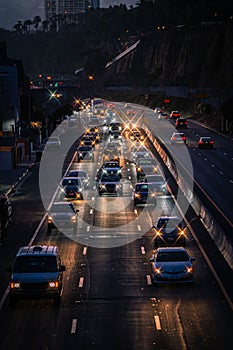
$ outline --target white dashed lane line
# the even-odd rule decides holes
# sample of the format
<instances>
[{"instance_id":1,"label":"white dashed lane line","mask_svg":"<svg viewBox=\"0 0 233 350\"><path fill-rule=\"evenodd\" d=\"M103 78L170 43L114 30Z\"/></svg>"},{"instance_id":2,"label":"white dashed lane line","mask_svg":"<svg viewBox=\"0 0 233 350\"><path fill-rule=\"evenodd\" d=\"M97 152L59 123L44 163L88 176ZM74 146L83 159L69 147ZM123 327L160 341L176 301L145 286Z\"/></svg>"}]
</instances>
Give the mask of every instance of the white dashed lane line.
<instances>
[{"instance_id":1,"label":"white dashed lane line","mask_svg":"<svg viewBox=\"0 0 233 350\"><path fill-rule=\"evenodd\" d=\"M71 334L75 334L76 333L77 325L77 319L73 319L72 321L71 330Z\"/></svg>"},{"instance_id":2,"label":"white dashed lane line","mask_svg":"<svg viewBox=\"0 0 233 350\"><path fill-rule=\"evenodd\" d=\"M145 249L142 245L141 249L141 253L144 254L145 254Z\"/></svg>"},{"instance_id":3,"label":"white dashed lane line","mask_svg":"<svg viewBox=\"0 0 233 350\"><path fill-rule=\"evenodd\" d=\"M160 320L159 316L154 316L154 318L155 326L157 330L161 330L162 329L161 326Z\"/></svg>"},{"instance_id":4,"label":"white dashed lane line","mask_svg":"<svg viewBox=\"0 0 233 350\"><path fill-rule=\"evenodd\" d=\"M84 247L83 250L83 255L86 255L87 253L87 247Z\"/></svg>"},{"instance_id":5,"label":"white dashed lane line","mask_svg":"<svg viewBox=\"0 0 233 350\"><path fill-rule=\"evenodd\" d=\"M79 282L79 286L78 284L79 288L83 288L84 281L84 277L80 277Z\"/></svg>"},{"instance_id":6,"label":"white dashed lane line","mask_svg":"<svg viewBox=\"0 0 233 350\"><path fill-rule=\"evenodd\" d=\"M150 275L146 275L147 283L148 285L152 285L151 275L150 277Z\"/></svg>"}]
</instances>

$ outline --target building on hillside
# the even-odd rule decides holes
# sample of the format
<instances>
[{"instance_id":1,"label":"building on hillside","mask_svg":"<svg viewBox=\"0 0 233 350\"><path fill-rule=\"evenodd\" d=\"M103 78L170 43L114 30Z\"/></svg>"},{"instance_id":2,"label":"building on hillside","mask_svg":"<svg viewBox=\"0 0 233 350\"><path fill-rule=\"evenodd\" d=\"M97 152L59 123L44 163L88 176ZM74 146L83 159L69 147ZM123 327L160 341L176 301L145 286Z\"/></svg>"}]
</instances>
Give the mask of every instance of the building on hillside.
<instances>
[{"instance_id":1,"label":"building on hillside","mask_svg":"<svg viewBox=\"0 0 233 350\"><path fill-rule=\"evenodd\" d=\"M53 18L57 16L66 17L66 18L69 22L74 21L75 21L75 17L77 14L81 14L86 12L88 8L93 8L95 9L100 7L100 0L45 0L45 16L46 20L50 21L52 17Z\"/></svg>"}]
</instances>

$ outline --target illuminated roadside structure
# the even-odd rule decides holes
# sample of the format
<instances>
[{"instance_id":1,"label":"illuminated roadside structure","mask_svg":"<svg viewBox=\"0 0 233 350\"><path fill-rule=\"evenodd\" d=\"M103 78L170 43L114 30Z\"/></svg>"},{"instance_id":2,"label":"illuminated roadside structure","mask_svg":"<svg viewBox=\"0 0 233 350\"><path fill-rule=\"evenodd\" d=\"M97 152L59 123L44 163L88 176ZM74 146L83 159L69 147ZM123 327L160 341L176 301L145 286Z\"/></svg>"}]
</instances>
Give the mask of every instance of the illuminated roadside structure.
<instances>
[{"instance_id":1,"label":"illuminated roadside structure","mask_svg":"<svg viewBox=\"0 0 233 350\"><path fill-rule=\"evenodd\" d=\"M98 0L45 0L45 17L47 21L49 21L57 16L64 18L69 22L75 21L78 18L74 17L80 14L84 13L88 10L87 9L91 8L95 9L100 7L100 1Z\"/></svg>"}]
</instances>

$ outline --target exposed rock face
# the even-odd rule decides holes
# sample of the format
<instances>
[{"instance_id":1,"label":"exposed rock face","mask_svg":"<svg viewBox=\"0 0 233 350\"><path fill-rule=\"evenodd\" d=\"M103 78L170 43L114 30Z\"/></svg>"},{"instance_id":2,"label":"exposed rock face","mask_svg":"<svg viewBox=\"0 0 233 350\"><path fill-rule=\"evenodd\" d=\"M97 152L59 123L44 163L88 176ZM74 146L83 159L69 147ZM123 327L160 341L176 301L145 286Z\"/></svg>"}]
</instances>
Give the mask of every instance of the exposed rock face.
<instances>
[{"instance_id":1,"label":"exposed rock face","mask_svg":"<svg viewBox=\"0 0 233 350\"><path fill-rule=\"evenodd\" d=\"M171 30L151 33L144 36L134 52L123 58L112 66L108 71L105 77L107 83L115 85L126 84L169 86L177 86L228 87L233 87L233 27L229 25L219 24L213 24L208 26L194 27L185 27L178 30Z\"/></svg>"}]
</instances>

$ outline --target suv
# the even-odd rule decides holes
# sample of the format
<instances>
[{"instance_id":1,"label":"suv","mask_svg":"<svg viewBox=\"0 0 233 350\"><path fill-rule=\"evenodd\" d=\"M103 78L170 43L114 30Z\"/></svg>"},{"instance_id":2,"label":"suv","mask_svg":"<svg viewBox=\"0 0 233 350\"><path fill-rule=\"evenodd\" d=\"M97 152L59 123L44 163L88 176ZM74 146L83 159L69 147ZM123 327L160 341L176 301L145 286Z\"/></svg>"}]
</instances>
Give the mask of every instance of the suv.
<instances>
[{"instance_id":1,"label":"suv","mask_svg":"<svg viewBox=\"0 0 233 350\"><path fill-rule=\"evenodd\" d=\"M173 111L171 111L170 116L171 120L172 119L180 118L181 115L179 111L175 110Z\"/></svg>"},{"instance_id":2,"label":"suv","mask_svg":"<svg viewBox=\"0 0 233 350\"><path fill-rule=\"evenodd\" d=\"M15 305L19 299L24 298L34 299L39 298L54 299L55 305L59 304L62 292L62 287L63 271L65 271L65 266L61 264L61 260L58 251L57 246L35 245L33 246L26 246L20 247L17 253L12 267L8 267L6 271L11 272L10 285L10 304Z\"/></svg>"},{"instance_id":3,"label":"suv","mask_svg":"<svg viewBox=\"0 0 233 350\"><path fill-rule=\"evenodd\" d=\"M175 127L176 129L180 128L184 128L187 129L188 122L187 122L186 118L177 118L175 123Z\"/></svg>"},{"instance_id":4,"label":"suv","mask_svg":"<svg viewBox=\"0 0 233 350\"><path fill-rule=\"evenodd\" d=\"M154 223L153 227L155 231L155 236L154 243L156 247L160 245L176 245L176 244L184 246L186 245L185 232L186 227L185 226L184 222L181 220L176 216L162 216L158 218L158 220Z\"/></svg>"},{"instance_id":5,"label":"suv","mask_svg":"<svg viewBox=\"0 0 233 350\"><path fill-rule=\"evenodd\" d=\"M67 229L72 229L74 234L78 233L77 232L77 216L78 210L76 210L72 202L54 202L48 212L47 219L47 232L50 233L52 229L57 227L60 230Z\"/></svg>"}]
</instances>

